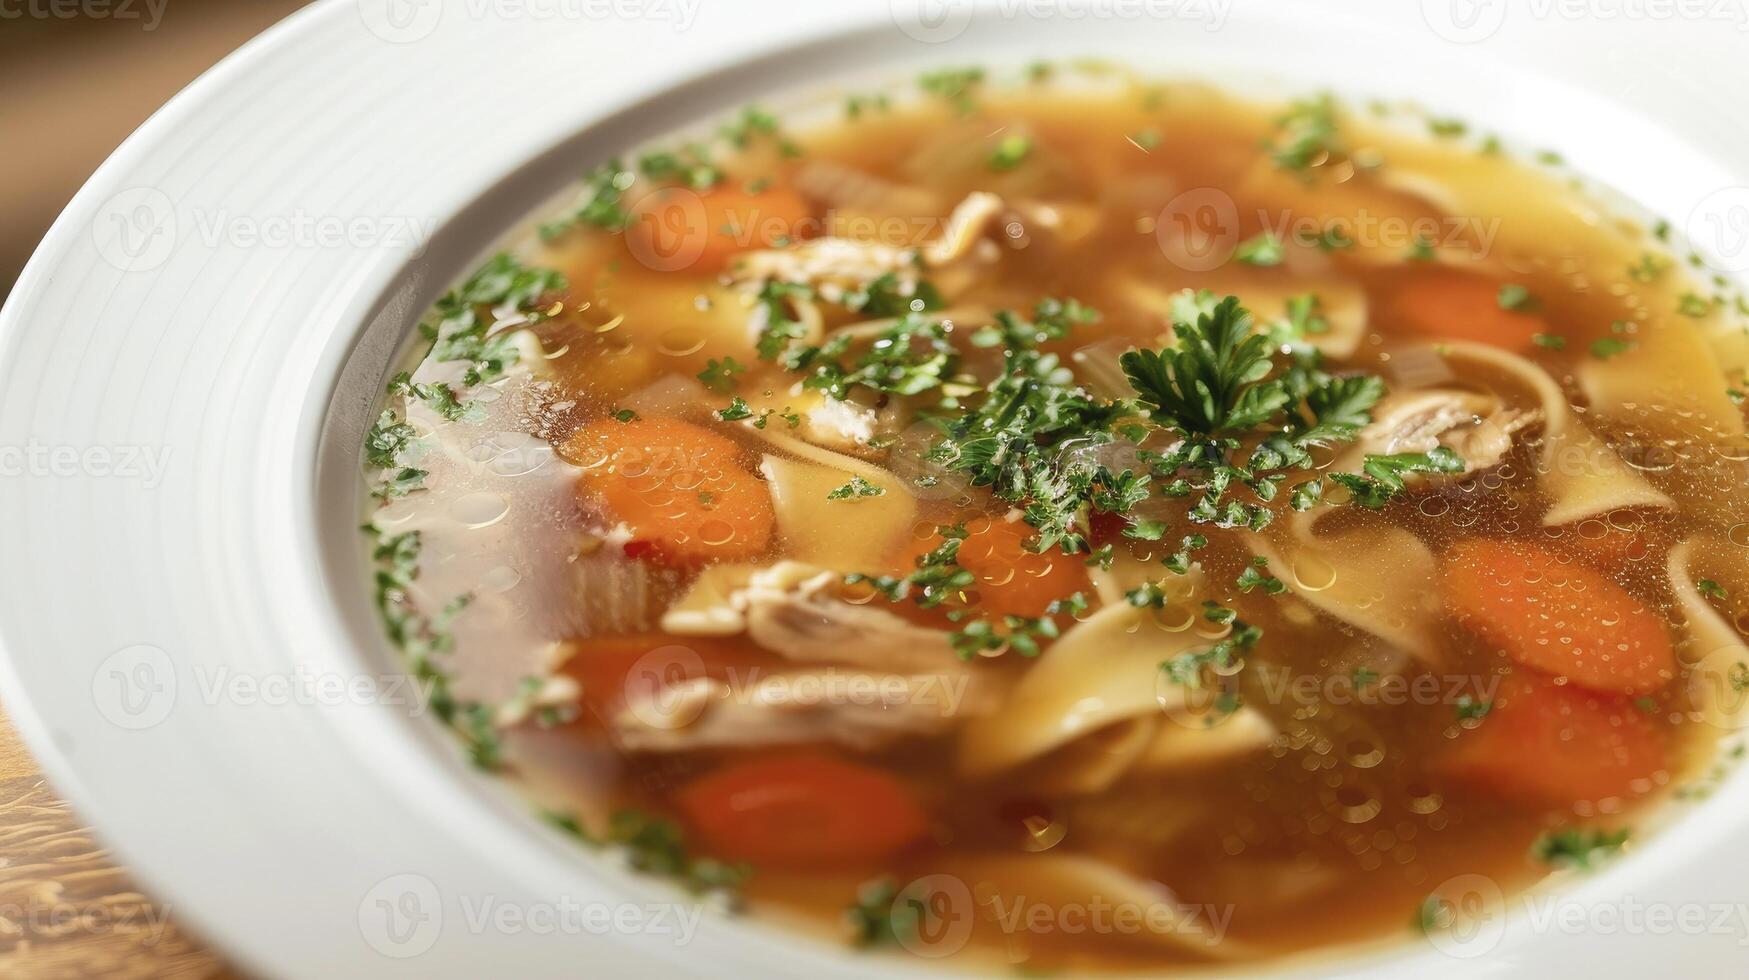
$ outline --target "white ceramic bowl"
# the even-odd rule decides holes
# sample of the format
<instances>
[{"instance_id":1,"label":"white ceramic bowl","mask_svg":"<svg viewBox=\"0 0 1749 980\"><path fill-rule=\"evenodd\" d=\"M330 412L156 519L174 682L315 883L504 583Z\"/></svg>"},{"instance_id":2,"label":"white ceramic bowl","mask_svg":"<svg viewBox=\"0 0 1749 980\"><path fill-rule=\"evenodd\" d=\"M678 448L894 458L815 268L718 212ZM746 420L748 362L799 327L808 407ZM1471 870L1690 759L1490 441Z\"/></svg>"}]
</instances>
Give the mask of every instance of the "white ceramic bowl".
<instances>
[{"instance_id":1,"label":"white ceramic bowl","mask_svg":"<svg viewBox=\"0 0 1749 980\"><path fill-rule=\"evenodd\" d=\"M928 965L863 957L709 914L680 942L673 923L599 933L538 925L544 911L673 901L666 888L591 859L465 765L445 736L373 681L397 674L370 606L353 515L359 443L388 358L422 310L514 221L589 165L632 144L752 100L908 78L921 66L1102 55L1164 76L1416 99L1530 145L1558 148L1572 164L1686 226L1720 265L1749 267L1749 250L1729 235L1749 198L1749 39L1738 0L1535 0L1507 8L1505 0L1045 0L794 3L693 0L327 0L292 17L209 72L145 125L96 174L53 227L0 315L0 511L12 519L0 579L4 698L55 781L151 888L252 972L290 976L630 976L644 973L851 976L912 972ZM1457 944L1409 942L1357 957L1289 965L1294 972L1437 977L1508 973L1638 977L1665 970L1712 975L1744 962L1749 784L1739 776L1613 869Z\"/></svg>"}]
</instances>

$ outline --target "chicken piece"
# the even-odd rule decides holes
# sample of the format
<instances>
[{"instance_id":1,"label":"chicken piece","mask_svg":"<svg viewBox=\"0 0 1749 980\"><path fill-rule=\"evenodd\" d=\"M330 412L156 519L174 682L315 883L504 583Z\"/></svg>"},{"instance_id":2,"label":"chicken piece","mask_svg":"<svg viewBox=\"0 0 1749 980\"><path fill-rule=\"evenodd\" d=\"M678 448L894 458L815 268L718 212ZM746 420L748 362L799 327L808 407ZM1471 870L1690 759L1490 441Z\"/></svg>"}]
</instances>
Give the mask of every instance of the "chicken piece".
<instances>
[{"instance_id":1,"label":"chicken piece","mask_svg":"<svg viewBox=\"0 0 1749 980\"><path fill-rule=\"evenodd\" d=\"M842 575L801 562L787 561L756 571L726 567L706 571L692 589L662 619L663 630L678 635L733 635L745 632L757 645L799 663L836 663L877 671L904 673L963 673L968 669L953 648L947 632L919 626L879 607L849 603L837 596Z\"/></svg>"},{"instance_id":2,"label":"chicken piece","mask_svg":"<svg viewBox=\"0 0 1749 980\"><path fill-rule=\"evenodd\" d=\"M967 674L882 674L829 668L817 671L784 672L749 678L745 684L734 685L710 678L692 678L634 699L614 718L612 731L621 746L630 751L676 752L725 747L750 747L830 742L858 751L875 750L906 736L941 735L966 714L989 710L993 691Z\"/></svg>"},{"instance_id":3,"label":"chicken piece","mask_svg":"<svg viewBox=\"0 0 1749 980\"><path fill-rule=\"evenodd\" d=\"M1514 434L1542 421L1541 411L1502 407L1498 399L1488 395L1447 388L1427 388L1391 396L1380 403L1373 412L1373 421L1362 430L1357 441L1358 452L1382 455L1425 452L1444 445L1463 458L1467 474L1497 466L1511 448Z\"/></svg>"}]
</instances>

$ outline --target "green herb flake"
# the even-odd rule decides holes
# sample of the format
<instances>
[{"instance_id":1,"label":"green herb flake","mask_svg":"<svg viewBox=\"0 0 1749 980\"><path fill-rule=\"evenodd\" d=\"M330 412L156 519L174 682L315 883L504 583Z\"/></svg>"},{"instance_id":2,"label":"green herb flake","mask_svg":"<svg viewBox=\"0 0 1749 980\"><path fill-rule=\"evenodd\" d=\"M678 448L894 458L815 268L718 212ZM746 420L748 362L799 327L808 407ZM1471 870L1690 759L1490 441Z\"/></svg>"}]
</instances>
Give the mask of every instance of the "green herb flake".
<instances>
[{"instance_id":1,"label":"green herb flake","mask_svg":"<svg viewBox=\"0 0 1749 980\"><path fill-rule=\"evenodd\" d=\"M1531 855L1535 860L1554 867L1590 871L1621 852L1630 837L1630 830L1626 828L1610 831L1582 828L1567 828L1542 835L1533 845Z\"/></svg>"},{"instance_id":2,"label":"green herb flake","mask_svg":"<svg viewBox=\"0 0 1749 980\"><path fill-rule=\"evenodd\" d=\"M1607 360L1613 357L1632 350L1638 345L1635 341L1617 336L1610 336L1596 339L1589 345L1589 352L1592 357L1601 360Z\"/></svg>"},{"instance_id":3,"label":"green herb flake","mask_svg":"<svg viewBox=\"0 0 1749 980\"><path fill-rule=\"evenodd\" d=\"M1534 309L1537 304L1527 288L1518 284L1505 284L1500 287L1497 296L1497 302L1499 307L1504 310L1516 312L1524 312Z\"/></svg>"},{"instance_id":4,"label":"green herb flake","mask_svg":"<svg viewBox=\"0 0 1749 980\"><path fill-rule=\"evenodd\" d=\"M850 500L882 496L886 492L884 488L874 485L860 475L853 475L848 483L832 490L828 493L826 499L835 501L840 500Z\"/></svg>"},{"instance_id":5,"label":"green herb flake","mask_svg":"<svg viewBox=\"0 0 1749 980\"><path fill-rule=\"evenodd\" d=\"M1005 172L1015 169L1028 158L1033 148L1033 140L1024 134L1012 133L1002 137L989 156L988 163L990 170L997 172Z\"/></svg>"},{"instance_id":6,"label":"green herb flake","mask_svg":"<svg viewBox=\"0 0 1749 980\"><path fill-rule=\"evenodd\" d=\"M1233 254L1235 259L1246 264L1262 267L1272 267L1280 264L1284 256L1282 241L1271 232L1265 231L1239 245Z\"/></svg>"}]
</instances>

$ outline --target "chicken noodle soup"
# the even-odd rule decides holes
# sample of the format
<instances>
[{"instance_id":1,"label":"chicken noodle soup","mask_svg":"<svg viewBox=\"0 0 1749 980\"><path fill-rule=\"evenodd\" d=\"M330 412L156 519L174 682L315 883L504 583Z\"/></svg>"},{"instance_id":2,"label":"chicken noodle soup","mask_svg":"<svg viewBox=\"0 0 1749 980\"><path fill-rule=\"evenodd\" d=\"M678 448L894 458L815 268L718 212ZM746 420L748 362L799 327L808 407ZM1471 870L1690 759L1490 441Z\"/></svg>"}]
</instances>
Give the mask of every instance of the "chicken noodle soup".
<instances>
[{"instance_id":1,"label":"chicken noodle soup","mask_svg":"<svg viewBox=\"0 0 1749 980\"><path fill-rule=\"evenodd\" d=\"M387 628L476 762L518 780L556 825L696 892L884 954L1079 972L1229 963L1449 927L1465 911L1445 883L1472 874L1507 892L1600 863L1665 818L1664 800L1704 795L1749 683L1744 301L1676 251L1663 224L1616 215L1548 154L1530 160L1457 123L1319 97L1257 105L1196 86L1042 69L1000 86L975 69L935 72L908 90L847 100L841 120L792 129L764 110L591 171L575 196L437 302L406 372L395 375L365 451L371 552Z\"/></svg>"}]
</instances>

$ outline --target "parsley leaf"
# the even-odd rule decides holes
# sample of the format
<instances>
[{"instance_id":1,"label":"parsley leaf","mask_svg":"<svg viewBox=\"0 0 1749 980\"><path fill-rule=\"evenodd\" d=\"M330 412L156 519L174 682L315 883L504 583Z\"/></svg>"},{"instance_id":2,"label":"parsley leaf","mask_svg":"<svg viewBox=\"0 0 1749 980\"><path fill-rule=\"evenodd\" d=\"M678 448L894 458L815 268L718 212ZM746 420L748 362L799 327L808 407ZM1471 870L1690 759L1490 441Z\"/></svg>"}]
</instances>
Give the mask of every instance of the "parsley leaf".
<instances>
[{"instance_id":1,"label":"parsley leaf","mask_svg":"<svg viewBox=\"0 0 1749 980\"><path fill-rule=\"evenodd\" d=\"M829 492L826 499L831 500L849 500L880 496L885 494L885 489L875 485L858 475L853 475L849 482Z\"/></svg>"},{"instance_id":2,"label":"parsley leaf","mask_svg":"<svg viewBox=\"0 0 1749 980\"><path fill-rule=\"evenodd\" d=\"M1533 845L1532 856L1537 860L1549 865L1588 871L1594 869L1598 864L1621 851L1632 833L1626 827L1612 832L1593 829L1568 828L1542 835Z\"/></svg>"},{"instance_id":3,"label":"parsley leaf","mask_svg":"<svg viewBox=\"0 0 1749 980\"><path fill-rule=\"evenodd\" d=\"M1349 489L1356 504L1368 509L1381 509L1406 487L1405 474L1428 473L1445 474L1461 472L1465 466L1463 459L1454 451L1444 446L1438 446L1424 453L1405 453L1390 455L1367 454L1362 474L1342 473L1329 474L1329 478Z\"/></svg>"}]
</instances>

